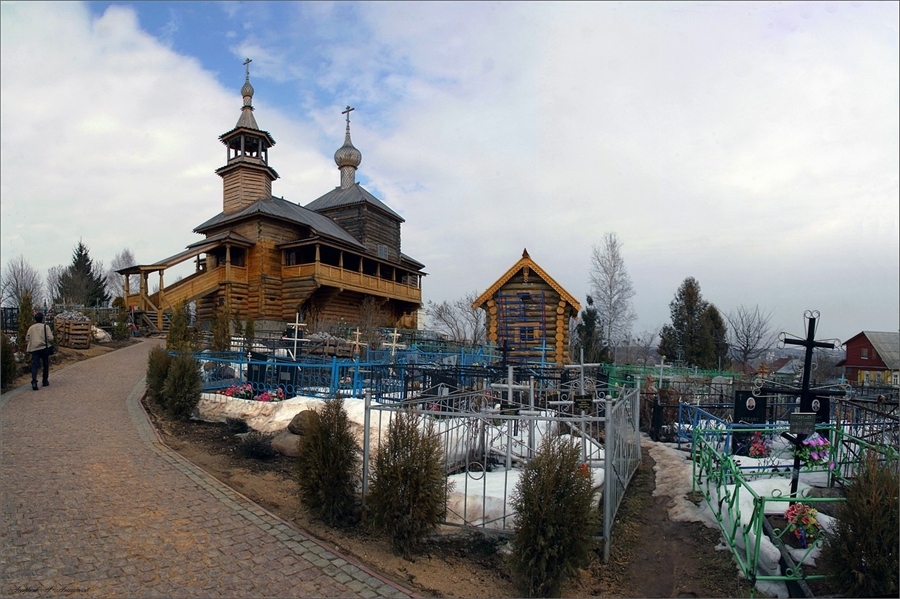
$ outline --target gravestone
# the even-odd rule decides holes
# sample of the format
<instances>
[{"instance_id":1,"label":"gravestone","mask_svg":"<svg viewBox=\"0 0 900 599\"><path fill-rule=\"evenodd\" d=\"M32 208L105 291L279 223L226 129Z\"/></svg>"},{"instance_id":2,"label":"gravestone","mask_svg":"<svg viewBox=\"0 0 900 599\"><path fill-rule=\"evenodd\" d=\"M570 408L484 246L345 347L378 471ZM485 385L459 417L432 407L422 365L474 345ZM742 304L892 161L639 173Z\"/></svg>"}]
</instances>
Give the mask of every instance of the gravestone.
<instances>
[{"instance_id":1,"label":"gravestone","mask_svg":"<svg viewBox=\"0 0 900 599\"><path fill-rule=\"evenodd\" d=\"M767 398L754 396L751 390L736 390L734 394L734 402L733 423L738 424L761 425L767 424ZM734 432L732 439L732 453L740 455L748 455L749 447L752 433Z\"/></svg>"}]
</instances>

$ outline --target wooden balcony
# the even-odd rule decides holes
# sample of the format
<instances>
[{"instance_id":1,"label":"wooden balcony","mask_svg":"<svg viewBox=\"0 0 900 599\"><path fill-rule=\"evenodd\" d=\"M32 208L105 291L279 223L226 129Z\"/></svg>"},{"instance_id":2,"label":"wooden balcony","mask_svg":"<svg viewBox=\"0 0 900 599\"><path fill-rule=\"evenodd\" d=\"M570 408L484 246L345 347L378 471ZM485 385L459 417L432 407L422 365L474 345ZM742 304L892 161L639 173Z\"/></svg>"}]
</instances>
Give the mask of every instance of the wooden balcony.
<instances>
[{"instance_id":1,"label":"wooden balcony","mask_svg":"<svg viewBox=\"0 0 900 599\"><path fill-rule=\"evenodd\" d=\"M391 299L416 303L421 303L420 275L413 274L407 277L405 281L394 281L360 272L318 262L298 265L282 266L282 279L299 278L312 278L320 285L354 291L365 294L382 296Z\"/></svg>"}]
</instances>

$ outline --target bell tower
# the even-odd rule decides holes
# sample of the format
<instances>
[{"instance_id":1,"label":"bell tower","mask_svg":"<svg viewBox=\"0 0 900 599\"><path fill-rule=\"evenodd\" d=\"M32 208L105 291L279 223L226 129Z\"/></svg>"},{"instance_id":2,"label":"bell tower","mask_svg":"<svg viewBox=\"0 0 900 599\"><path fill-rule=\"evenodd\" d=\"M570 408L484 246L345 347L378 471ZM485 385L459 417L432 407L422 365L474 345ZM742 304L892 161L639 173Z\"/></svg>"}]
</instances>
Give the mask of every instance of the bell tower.
<instances>
[{"instance_id":1,"label":"bell tower","mask_svg":"<svg viewBox=\"0 0 900 599\"><path fill-rule=\"evenodd\" d=\"M252 99L254 90L249 81L249 65L252 61L248 58L244 63L245 69L245 82L241 90L243 101L240 116L234 129L223 134L218 138L227 148L227 163L215 171L223 180L223 213L228 214L237 212L260 199L272 197L272 182L279 177L276 171L268 165L268 149L276 144L268 132L259 129L253 114Z\"/></svg>"}]
</instances>

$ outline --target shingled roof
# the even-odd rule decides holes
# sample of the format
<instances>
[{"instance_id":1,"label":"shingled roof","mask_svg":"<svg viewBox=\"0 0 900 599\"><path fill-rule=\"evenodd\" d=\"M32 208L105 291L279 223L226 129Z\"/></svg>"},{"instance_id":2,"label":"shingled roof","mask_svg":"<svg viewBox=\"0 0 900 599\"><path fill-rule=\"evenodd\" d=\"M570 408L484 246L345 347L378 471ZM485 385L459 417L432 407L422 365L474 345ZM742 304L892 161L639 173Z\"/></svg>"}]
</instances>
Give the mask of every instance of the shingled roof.
<instances>
[{"instance_id":1,"label":"shingled roof","mask_svg":"<svg viewBox=\"0 0 900 599\"><path fill-rule=\"evenodd\" d=\"M292 223L309 227L322 236L331 238L342 242L360 250L365 250L365 246L339 225L327 217L282 198L272 197L260 199L241 210L230 214L220 213L195 228L194 232L201 234L213 228L250 217L265 215Z\"/></svg>"},{"instance_id":2,"label":"shingled roof","mask_svg":"<svg viewBox=\"0 0 900 599\"><path fill-rule=\"evenodd\" d=\"M404 219L376 197L362 187L358 182L346 188L338 187L311 202L305 206L306 209L318 212L332 208L341 207L364 203L371 205L384 212L401 222L405 222Z\"/></svg>"}]
</instances>

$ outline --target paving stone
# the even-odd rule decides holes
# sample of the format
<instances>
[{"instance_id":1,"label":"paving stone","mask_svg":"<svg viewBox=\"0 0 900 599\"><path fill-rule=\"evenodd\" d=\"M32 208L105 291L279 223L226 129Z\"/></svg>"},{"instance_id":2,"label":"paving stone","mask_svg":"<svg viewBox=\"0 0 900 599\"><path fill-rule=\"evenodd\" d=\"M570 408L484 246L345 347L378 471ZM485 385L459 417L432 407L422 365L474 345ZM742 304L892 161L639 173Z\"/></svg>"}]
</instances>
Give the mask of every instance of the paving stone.
<instances>
[{"instance_id":1,"label":"paving stone","mask_svg":"<svg viewBox=\"0 0 900 599\"><path fill-rule=\"evenodd\" d=\"M219 482L160 444L139 403L149 351L159 340L143 340L135 345L51 372L54 385L41 390L39 398L29 395L29 384L0 397L0 437L3 441L3 458L0 462L0 515L7 530L0 537L0 596L206 597L311 596L373 597L381 595L412 596L411 592L398 584L385 584L364 566L320 545Z\"/></svg>"}]
</instances>

